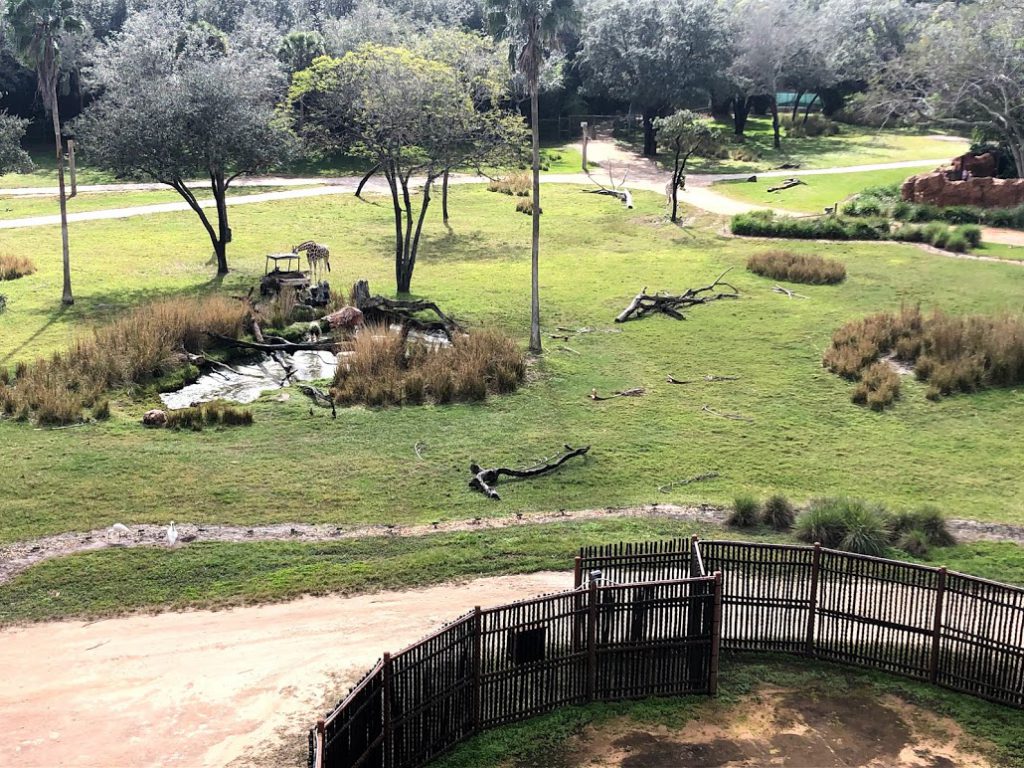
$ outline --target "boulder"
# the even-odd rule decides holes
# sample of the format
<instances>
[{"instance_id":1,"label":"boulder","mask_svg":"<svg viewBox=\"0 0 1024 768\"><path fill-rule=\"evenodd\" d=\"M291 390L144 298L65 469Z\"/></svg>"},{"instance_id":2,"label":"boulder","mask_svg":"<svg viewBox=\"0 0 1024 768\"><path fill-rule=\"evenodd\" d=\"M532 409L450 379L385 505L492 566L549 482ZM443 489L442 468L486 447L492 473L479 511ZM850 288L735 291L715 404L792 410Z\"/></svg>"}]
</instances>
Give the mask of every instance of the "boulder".
<instances>
[{"instance_id":1,"label":"boulder","mask_svg":"<svg viewBox=\"0 0 1024 768\"><path fill-rule=\"evenodd\" d=\"M327 321L332 329L345 328L355 328L363 325L364 321L363 313L357 308L353 306L346 306L330 314L326 315L323 319Z\"/></svg>"},{"instance_id":2,"label":"boulder","mask_svg":"<svg viewBox=\"0 0 1024 768\"><path fill-rule=\"evenodd\" d=\"M166 425L167 417L165 411L158 409L151 409L144 414L142 421L143 425L150 427L162 427Z\"/></svg>"},{"instance_id":3,"label":"boulder","mask_svg":"<svg viewBox=\"0 0 1024 768\"><path fill-rule=\"evenodd\" d=\"M944 170L909 177L901 186L901 199L914 203L928 203L940 206L969 205L990 208L1006 208L1024 204L1024 179L998 179L990 177L981 177L971 178L966 181L951 181Z\"/></svg>"}]
</instances>

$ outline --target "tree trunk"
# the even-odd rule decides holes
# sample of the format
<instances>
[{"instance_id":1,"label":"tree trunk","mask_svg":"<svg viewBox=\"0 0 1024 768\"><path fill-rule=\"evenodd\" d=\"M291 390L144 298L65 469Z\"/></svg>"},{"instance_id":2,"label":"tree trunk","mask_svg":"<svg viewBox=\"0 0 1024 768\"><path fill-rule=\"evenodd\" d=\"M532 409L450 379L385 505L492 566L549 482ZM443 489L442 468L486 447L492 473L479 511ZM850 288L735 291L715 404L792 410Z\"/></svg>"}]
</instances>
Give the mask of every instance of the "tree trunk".
<instances>
[{"instance_id":1,"label":"tree trunk","mask_svg":"<svg viewBox=\"0 0 1024 768\"><path fill-rule=\"evenodd\" d=\"M431 192L434 176L428 174L424 187L421 208L417 221L414 233L408 245L408 251L403 270L404 277L403 286L399 291L405 293L410 292L411 281L416 261L423 225L431 199Z\"/></svg>"},{"instance_id":2,"label":"tree trunk","mask_svg":"<svg viewBox=\"0 0 1024 768\"><path fill-rule=\"evenodd\" d=\"M807 124L811 108L817 102L819 97L816 92L808 103L805 109L802 123L805 125Z\"/></svg>"},{"instance_id":3,"label":"tree trunk","mask_svg":"<svg viewBox=\"0 0 1024 768\"><path fill-rule=\"evenodd\" d=\"M674 155L674 167L672 179L671 201L672 209L670 220L675 223L678 217L678 191L681 172L680 167L680 157L681 151L677 148Z\"/></svg>"},{"instance_id":4,"label":"tree trunk","mask_svg":"<svg viewBox=\"0 0 1024 768\"><path fill-rule=\"evenodd\" d=\"M711 114L716 121L723 122L729 121L732 117L732 106L733 100L729 98L721 99L716 99L715 94L712 94L710 104Z\"/></svg>"},{"instance_id":5,"label":"tree trunk","mask_svg":"<svg viewBox=\"0 0 1024 768\"><path fill-rule=\"evenodd\" d=\"M402 225L402 209L394 164L390 163L384 167L385 176L388 182L392 197L395 228L395 266L396 288L400 294L402 291L402 284L404 245L404 241Z\"/></svg>"},{"instance_id":6,"label":"tree trunk","mask_svg":"<svg viewBox=\"0 0 1024 768\"><path fill-rule=\"evenodd\" d=\"M357 186L355 193L356 198L361 197L362 190L371 177L380 171L381 167L381 163L377 163L364 174Z\"/></svg>"},{"instance_id":7,"label":"tree trunk","mask_svg":"<svg viewBox=\"0 0 1024 768\"><path fill-rule=\"evenodd\" d=\"M214 242L214 247L217 259L217 274L223 276L229 272L226 254L227 243L231 241L231 234L229 226L226 200L227 186L221 173L214 173L211 179L216 204L218 224L217 236Z\"/></svg>"},{"instance_id":8,"label":"tree trunk","mask_svg":"<svg viewBox=\"0 0 1024 768\"><path fill-rule=\"evenodd\" d=\"M656 112L652 110L644 110L642 120L644 138L643 155L647 157L654 157L657 153L656 135L653 123L656 116Z\"/></svg>"},{"instance_id":9,"label":"tree trunk","mask_svg":"<svg viewBox=\"0 0 1024 768\"><path fill-rule=\"evenodd\" d=\"M444 225L448 225L449 221L448 199L449 183L449 170L446 168L443 174L442 191L442 216Z\"/></svg>"},{"instance_id":10,"label":"tree trunk","mask_svg":"<svg viewBox=\"0 0 1024 768\"><path fill-rule=\"evenodd\" d=\"M791 115L791 124L795 124L797 118L799 113L800 100L805 93L802 91L797 91L795 97Z\"/></svg>"},{"instance_id":11,"label":"tree trunk","mask_svg":"<svg viewBox=\"0 0 1024 768\"><path fill-rule=\"evenodd\" d=\"M773 145L775 149L781 149L780 125L777 98L774 93L770 98L770 102L769 104L772 118L773 136Z\"/></svg>"},{"instance_id":12,"label":"tree trunk","mask_svg":"<svg viewBox=\"0 0 1024 768\"><path fill-rule=\"evenodd\" d=\"M61 226L63 277L63 283L62 304L71 306L74 302L71 285L69 245L63 149L56 89L56 78L54 78L54 85L50 94L51 104L51 115L55 139L57 170L58 168L59 203Z\"/></svg>"},{"instance_id":13,"label":"tree trunk","mask_svg":"<svg viewBox=\"0 0 1024 768\"><path fill-rule=\"evenodd\" d=\"M733 113L734 135L741 137L744 135L745 129L750 111L750 103L747 97L736 96L734 100L733 105Z\"/></svg>"},{"instance_id":14,"label":"tree trunk","mask_svg":"<svg viewBox=\"0 0 1024 768\"><path fill-rule=\"evenodd\" d=\"M531 96L532 171L533 177L532 202L531 282L531 324L529 350L535 354L540 354L542 350L540 322L539 269L540 211L540 145L538 113L539 109L539 84L535 81L530 86Z\"/></svg>"}]
</instances>

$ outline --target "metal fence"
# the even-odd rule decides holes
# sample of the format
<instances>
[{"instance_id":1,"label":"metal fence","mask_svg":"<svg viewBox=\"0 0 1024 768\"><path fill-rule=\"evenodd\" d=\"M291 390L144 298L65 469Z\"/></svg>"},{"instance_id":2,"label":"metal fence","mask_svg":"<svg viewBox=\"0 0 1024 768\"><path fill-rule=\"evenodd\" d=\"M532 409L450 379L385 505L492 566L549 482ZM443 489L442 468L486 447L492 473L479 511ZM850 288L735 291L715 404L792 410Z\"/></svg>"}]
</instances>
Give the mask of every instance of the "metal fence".
<instances>
[{"instance_id":1,"label":"metal fence","mask_svg":"<svg viewBox=\"0 0 1024 768\"><path fill-rule=\"evenodd\" d=\"M348 696L310 732L310 766L334 768L419 766L480 731L574 704L686 693L714 694L717 684L718 632L721 604L721 580L711 575L692 578L599 586L596 581L578 589L484 610L478 608L394 656L385 654Z\"/></svg>"},{"instance_id":2,"label":"metal fence","mask_svg":"<svg viewBox=\"0 0 1024 768\"><path fill-rule=\"evenodd\" d=\"M676 539L667 541L582 548L574 563L575 590L470 613L394 656L386 654L337 707L310 732L310 766L403 768L424 764L456 744L484 730L566 706L586 702L717 691L719 648L747 651L777 651L876 669L925 681L1015 707L1024 708L1024 589L932 567L808 546Z\"/></svg>"}]
</instances>

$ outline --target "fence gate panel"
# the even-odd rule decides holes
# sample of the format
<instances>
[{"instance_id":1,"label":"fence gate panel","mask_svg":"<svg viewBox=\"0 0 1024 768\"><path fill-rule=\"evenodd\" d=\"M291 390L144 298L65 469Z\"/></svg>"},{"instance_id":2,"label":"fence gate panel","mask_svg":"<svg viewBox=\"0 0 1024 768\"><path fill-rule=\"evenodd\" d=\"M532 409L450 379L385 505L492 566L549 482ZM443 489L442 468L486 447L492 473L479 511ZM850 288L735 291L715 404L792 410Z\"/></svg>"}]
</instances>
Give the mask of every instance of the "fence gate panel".
<instances>
[{"instance_id":1,"label":"fence gate panel","mask_svg":"<svg viewBox=\"0 0 1024 768\"><path fill-rule=\"evenodd\" d=\"M947 577L940 634L940 646L937 682L948 687L1024 709L1024 589L1013 587L951 572Z\"/></svg>"},{"instance_id":2,"label":"fence gate panel","mask_svg":"<svg viewBox=\"0 0 1024 768\"><path fill-rule=\"evenodd\" d=\"M905 563L823 549L820 570L815 654L820 658L874 668L929 680L933 642L938 575L937 569Z\"/></svg>"},{"instance_id":3,"label":"fence gate panel","mask_svg":"<svg viewBox=\"0 0 1024 768\"><path fill-rule=\"evenodd\" d=\"M716 541L702 541L697 544L706 572L722 571L723 585L722 641L723 648L756 651L782 651L804 653L807 648L808 618L811 611L814 549L809 547Z\"/></svg>"},{"instance_id":4,"label":"fence gate panel","mask_svg":"<svg viewBox=\"0 0 1024 768\"><path fill-rule=\"evenodd\" d=\"M349 768L357 765L369 768L381 768L384 764L383 695L383 677L382 666L379 662L352 691L325 722L323 764L324 768Z\"/></svg>"}]
</instances>

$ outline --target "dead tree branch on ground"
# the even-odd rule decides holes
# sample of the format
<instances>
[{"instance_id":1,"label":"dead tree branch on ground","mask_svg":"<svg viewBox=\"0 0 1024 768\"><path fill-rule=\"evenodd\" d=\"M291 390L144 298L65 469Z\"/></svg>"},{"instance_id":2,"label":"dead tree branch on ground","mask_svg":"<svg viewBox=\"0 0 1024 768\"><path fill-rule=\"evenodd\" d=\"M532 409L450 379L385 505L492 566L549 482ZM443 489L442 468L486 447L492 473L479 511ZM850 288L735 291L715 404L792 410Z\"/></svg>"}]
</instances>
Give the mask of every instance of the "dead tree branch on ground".
<instances>
[{"instance_id":1,"label":"dead tree branch on ground","mask_svg":"<svg viewBox=\"0 0 1024 768\"><path fill-rule=\"evenodd\" d=\"M368 321L396 323L406 328L427 333L443 333L450 341L454 333L462 333L463 329L454 319L444 314L434 302L423 300L405 300L391 299L381 296L371 296L367 280L360 280L353 285L352 296L354 304L364 315ZM429 312L439 317L438 321L429 322L417 318L416 313Z\"/></svg>"},{"instance_id":2,"label":"dead tree branch on ground","mask_svg":"<svg viewBox=\"0 0 1024 768\"><path fill-rule=\"evenodd\" d=\"M739 380L740 376L725 376L711 375L709 374L699 379L687 380L678 380L671 375L667 376L666 382L672 384L683 385L701 382L711 382L734 381Z\"/></svg>"},{"instance_id":3,"label":"dead tree branch on ground","mask_svg":"<svg viewBox=\"0 0 1024 768\"><path fill-rule=\"evenodd\" d=\"M808 299L808 297L804 295L795 292L780 285L776 285L772 287L772 291L777 293L786 295L790 298Z\"/></svg>"},{"instance_id":4,"label":"dead tree branch on ground","mask_svg":"<svg viewBox=\"0 0 1024 768\"><path fill-rule=\"evenodd\" d=\"M616 392L609 396L599 396L596 388L593 388L588 398L594 401L603 401L621 397L638 397L643 395L647 392L644 387L639 387Z\"/></svg>"},{"instance_id":5,"label":"dead tree branch on ground","mask_svg":"<svg viewBox=\"0 0 1024 768\"><path fill-rule=\"evenodd\" d=\"M660 312L679 320L685 319L681 309L722 299L739 299L739 290L722 279L732 268L725 271L710 285L699 288L692 288L679 295L656 294L648 295L645 287L615 319L615 323L623 323L635 316L638 319L654 313ZM727 288L732 292L716 291L720 286Z\"/></svg>"},{"instance_id":6,"label":"dead tree branch on ground","mask_svg":"<svg viewBox=\"0 0 1024 768\"><path fill-rule=\"evenodd\" d=\"M754 419L737 414L720 412L710 407L708 404L703 405L701 411L724 418L728 419L748 422L752 422Z\"/></svg>"},{"instance_id":7,"label":"dead tree branch on ground","mask_svg":"<svg viewBox=\"0 0 1024 768\"><path fill-rule=\"evenodd\" d=\"M494 487L501 475L519 479L531 478L548 473L556 469L573 457L586 455L590 449L590 445L574 449L568 444L564 446L565 452L554 461L550 461L525 469L520 470L504 467L490 468L484 469L474 462L470 466L470 472L474 475L469 482L469 488L478 491L495 500L500 500L500 496Z\"/></svg>"},{"instance_id":8,"label":"dead tree branch on ground","mask_svg":"<svg viewBox=\"0 0 1024 768\"><path fill-rule=\"evenodd\" d=\"M304 394L311 399L316 406L323 408L329 408L332 414L332 418L337 418L336 407L333 398L330 394L314 386L300 384L298 388ZM310 411L312 414L312 407Z\"/></svg>"}]
</instances>

